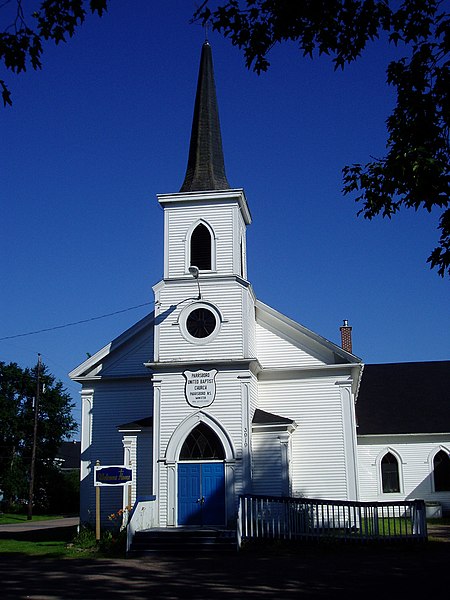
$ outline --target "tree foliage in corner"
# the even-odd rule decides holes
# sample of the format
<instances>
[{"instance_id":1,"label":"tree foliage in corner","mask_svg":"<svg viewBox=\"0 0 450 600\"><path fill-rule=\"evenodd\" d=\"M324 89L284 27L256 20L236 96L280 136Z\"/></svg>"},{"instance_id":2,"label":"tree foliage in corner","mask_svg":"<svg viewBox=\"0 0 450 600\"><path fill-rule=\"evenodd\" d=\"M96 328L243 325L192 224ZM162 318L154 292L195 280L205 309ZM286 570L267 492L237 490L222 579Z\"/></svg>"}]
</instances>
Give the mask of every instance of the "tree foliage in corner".
<instances>
[{"instance_id":1,"label":"tree foliage in corner","mask_svg":"<svg viewBox=\"0 0 450 600\"><path fill-rule=\"evenodd\" d=\"M389 43L404 49L405 56L387 64L387 82L396 88L397 101L393 112L387 119L388 134L386 155L366 163L343 167L344 194L354 193L361 207L358 213L369 219L379 214L390 218L403 207L439 211L439 242L427 260L440 276L450 275L450 154L449 137L450 115L450 3L446 0L407 0L392 2L385 0L205 0L194 16L229 38L233 44L243 50L247 66L259 74L270 66L267 54L276 44L288 41L296 42L304 56L329 55L337 70L357 59L369 43L382 35Z\"/></svg>"},{"instance_id":2,"label":"tree foliage in corner","mask_svg":"<svg viewBox=\"0 0 450 600\"><path fill-rule=\"evenodd\" d=\"M22 368L15 363L8 364L0 361L0 488L3 493L5 505L9 508L23 504L23 500L28 498L28 491L34 427L34 401L37 391L37 365L34 369ZM36 454L34 494L34 502L37 508L48 510L52 505L54 499L51 494L58 495L62 489L55 484L59 473L55 460L62 441L77 430L77 425L72 415L73 404L71 398L65 390L62 383L49 374L45 365L40 365L40 391L38 407L37 443Z\"/></svg>"},{"instance_id":3,"label":"tree foliage in corner","mask_svg":"<svg viewBox=\"0 0 450 600\"><path fill-rule=\"evenodd\" d=\"M102 16L107 9L107 0L46 0L42 0L34 12L26 14L23 0L6 0L0 3L1 14L4 19L4 26L0 34L0 60L6 69L17 74L27 70L28 65L36 70L42 67L41 59L43 52L43 41L52 40L57 44L67 41L67 37L72 37L78 27L85 21L88 5L91 12ZM11 94L4 79L0 79L0 87L2 94L2 99L5 106L12 104Z\"/></svg>"}]
</instances>

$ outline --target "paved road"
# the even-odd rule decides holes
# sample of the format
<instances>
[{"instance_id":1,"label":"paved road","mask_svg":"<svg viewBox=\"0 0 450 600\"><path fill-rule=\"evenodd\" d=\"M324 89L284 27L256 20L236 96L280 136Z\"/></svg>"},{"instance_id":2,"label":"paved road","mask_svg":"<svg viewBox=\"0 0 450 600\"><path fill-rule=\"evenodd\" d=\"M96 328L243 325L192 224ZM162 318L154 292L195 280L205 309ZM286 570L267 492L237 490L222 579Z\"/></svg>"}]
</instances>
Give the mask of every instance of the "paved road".
<instances>
[{"instance_id":1,"label":"paved road","mask_svg":"<svg viewBox=\"0 0 450 600\"><path fill-rule=\"evenodd\" d=\"M79 517L71 517L67 518L46 520L44 521L34 520L11 524L0 524L0 533L30 532L45 529L45 530L66 527L76 527L79 523Z\"/></svg>"},{"instance_id":2,"label":"paved road","mask_svg":"<svg viewBox=\"0 0 450 600\"><path fill-rule=\"evenodd\" d=\"M175 599L220 600L249 598L273 600L283 598L347 598L376 597L407 598L414 591L416 597L441 597L443 590L448 589L448 567L450 559L450 544L404 546L400 549L368 546L335 548L305 547L301 553L285 555L275 553L257 554L244 553L223 557L189 557L172 559L124 560L117 559L105 560L58 559L4 555L0 561L1 600L73 600L125 599L132 600L171 600Z\"/></svg>"},{"instance_id":3,"label":"paved road","mask_svg":"<svg viewBox=\"0 0 450 600\"><path fill-rule=\"evenodd\" d=\"M442 595L442 589L448 589L448 566L450 562L450 544L435 541L424 544L410 544L398 546L370 545L320 545L305 546L293 553L282 552L277 546L263 552L246 552L224 557L202 557L190 556L167 559L157 558L142 560L103 559L99 560L75 559L58 559L17 555L1 555L0 560L0 596L2 600L97 600L101 599L116 600L172 600L176 599L219 600L250 598L266 600L285 598L359 598L371 592L371 596L409 597L412 589L416 596L423 594L427 597ZM41 522L41 530L29 531L33 534L52 526ZM47 529L50 536L54 531Z\"/></svg>"}]
</instances>

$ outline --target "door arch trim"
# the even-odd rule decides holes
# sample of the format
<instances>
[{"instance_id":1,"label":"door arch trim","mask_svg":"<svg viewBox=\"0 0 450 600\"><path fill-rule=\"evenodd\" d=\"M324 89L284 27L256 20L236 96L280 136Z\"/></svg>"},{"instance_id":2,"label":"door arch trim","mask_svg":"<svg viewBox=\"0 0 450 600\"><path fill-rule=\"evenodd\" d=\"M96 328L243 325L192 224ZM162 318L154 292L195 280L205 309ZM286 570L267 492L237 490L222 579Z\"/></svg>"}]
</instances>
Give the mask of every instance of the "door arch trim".
<instances>
[{"instance_id":1,"label":"door arch trim","mask_svg":"<svg viewBox=\"0 0 450 600\"><path fill-rule=\"evenodd\" d=\"M166 466L167 486L167 526L176 526L178 519L177 513L178 485L178 465L181 448L186 438L192 429L202 422L211 428L216 434L223 445L225 456L224 462L225 476L225 520L228 521L229 516L235 514L235 484L236 450L229 435L219 421L203 411L198 411L182 421L175 430L169 440L163 462Z\"/></svg>"},{"instance_id":2,"label":"door arch trim","mask_svg":"<svg viewBox=\"0 0 450 600\"><path fill-rule=\"evenodd\" d=\"M231 440L221 424L215 419L203 411L199 411L183 420L173 433L169 441L166 449L165 458L166 462L178 462L182 446L185 440L190 433L199 423L203 423L211 428L215 433L221 442L224 449L225 457L225 461L235 460L236 452Z\"/></svg>"}]
</instances>

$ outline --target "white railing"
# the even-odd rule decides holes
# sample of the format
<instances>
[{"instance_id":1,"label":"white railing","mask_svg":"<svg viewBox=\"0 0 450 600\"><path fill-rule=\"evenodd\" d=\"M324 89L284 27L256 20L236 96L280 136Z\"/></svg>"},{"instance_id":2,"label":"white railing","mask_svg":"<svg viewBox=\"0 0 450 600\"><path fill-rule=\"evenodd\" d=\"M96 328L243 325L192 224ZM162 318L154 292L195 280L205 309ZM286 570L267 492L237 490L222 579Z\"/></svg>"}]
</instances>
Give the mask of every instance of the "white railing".
<instances>
[{"instance_id":1,"label":"white railing","mask_svg":"<svg viewBox=\"0 0 450 600\"><path fill-rule=\"evenodd\" d=\"M127 541L126 550L129 551L134 536L136 532L152 528L157 526L157 523L156 496L152 496L144 500L137 500L131 512L131 516L127 525Z\"/></svg>"},{"instance_id":2,"label":"white railing","mask_svg":"<svg viewBox=\"0 0 450 600\"><path fill-rule=\"evenodd\" d=\"M240 495L237 525L237 540L239 548L244 541L264 538L294 540L299 539L315 539L378 540L404 540L408 539L427 540L426 513L424 500L373 503L315 499L278 497L255 495Z\"/></svg>"}]
</instances>

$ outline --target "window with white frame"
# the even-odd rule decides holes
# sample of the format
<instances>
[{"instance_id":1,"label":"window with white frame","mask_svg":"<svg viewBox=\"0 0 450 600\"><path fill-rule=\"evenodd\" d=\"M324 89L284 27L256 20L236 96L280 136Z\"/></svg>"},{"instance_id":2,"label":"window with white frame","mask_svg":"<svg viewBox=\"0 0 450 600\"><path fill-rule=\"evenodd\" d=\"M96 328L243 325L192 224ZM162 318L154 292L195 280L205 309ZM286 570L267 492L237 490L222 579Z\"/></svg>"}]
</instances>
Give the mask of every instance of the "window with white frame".
<instances>
[{"instance_id":1,"label":"window with white frame","mask_svg":"<svg viewBox=\"0 0 450 600\"><path fill-rule=\"evenodd\" d=\"M391 452L387 452L381 460L381 466L382 488L383 493L393 493L400 492L399 464L397 458Z\"/></svg>"},{"instance_id":2,"label":"window with white frame","mask_svg":"<svg viewBox=\"0 0 450 600\"><path fill-rule=\"evenodd\" d=\"M441 450L434 455L433 464L434 488L436 492L445 491L450 491L450 458L448 453L443 450Z\"/></svg>"}]
</instances>

